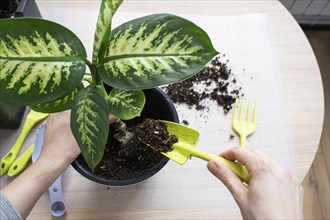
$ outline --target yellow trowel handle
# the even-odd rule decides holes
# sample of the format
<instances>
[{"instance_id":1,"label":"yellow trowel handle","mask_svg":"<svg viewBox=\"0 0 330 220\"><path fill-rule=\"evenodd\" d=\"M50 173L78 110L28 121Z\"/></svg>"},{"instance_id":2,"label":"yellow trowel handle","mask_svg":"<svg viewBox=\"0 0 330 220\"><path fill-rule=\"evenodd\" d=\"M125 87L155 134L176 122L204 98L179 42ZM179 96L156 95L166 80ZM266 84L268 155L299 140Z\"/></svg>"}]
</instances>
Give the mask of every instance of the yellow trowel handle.
<instances>
[{"instance_id":1,"label":"yellow trowel handle","mask_svg":"<svg viewBox=\"0 0 330 220\"><path fill-rule=\"evenodd\" d=\"M228 160L222 157L214 155L210 155L210 157L205 157L205 160L209 161L212 160L217 160L221 162L230 168L243 182L248 183L249 181L249 174L246 168L242 165L236 162ZM203 159L202 157L201 159Z\"/></svg>"},{"instance_id":2,"label":"yellow trowel handle","mask_svg":"<svg viewBox=\"0 0 330 220\"><path fill-rule=\"evenodd\" d=\"M249 181L249 174L245 167L245 166L242 165L233 161L228 160L222 157L202 151L195 149L197 148L187 147L183 145L179 145L181 146L176 146L176 148L180 148L185 151L190 153L191 155L207 161L216 160L221 162L231 169L240 179L246 183L250 182Z\"/></svg>"},{"instance_id":3,"label":"yellow trowel handle","mask_svg":"<svg viewBox=\"0 0 330 220\"><path fill-rule=\"evenodd\" d=\"M14 144L7 154L1 159L0 164L0 176L4 175L8 170L16 158L19 151L27 135L34 125L34 123L33 123L27 118L25 123L19 136Z\"/></svg>"},{"instance_id":4,"label":"yellow trowel handle","mask_svg":"<svg viewBox=\"0 0 330 220\"><path fill-rule=\"evenodd\" d=\"M34 144L32 144L28 149L13 162L9 169L7 174L11 177L16 175L22 172L26 166L29 161L30 161L34 148Z\"/></svg>"}]
</instances>

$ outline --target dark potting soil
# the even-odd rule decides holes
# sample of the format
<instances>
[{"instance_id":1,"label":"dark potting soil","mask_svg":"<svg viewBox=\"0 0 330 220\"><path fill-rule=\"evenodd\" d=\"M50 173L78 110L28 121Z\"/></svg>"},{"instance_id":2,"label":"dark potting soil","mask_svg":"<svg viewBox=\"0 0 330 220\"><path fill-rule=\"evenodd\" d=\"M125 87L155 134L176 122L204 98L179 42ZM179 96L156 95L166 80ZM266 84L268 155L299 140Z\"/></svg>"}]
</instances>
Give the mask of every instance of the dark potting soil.
<instances>
[{"instance_id":1,"label":"dark potting soil","mask_svg":"<svg viewBox=\"0 0 330 220\"><path fill-rule=\"evenodd\" d=\"M165 92L167 93L174 103L185 103L188 107L193 108L193 107L197 110L204 110L208 107L203 100L208 100L215 101L218 105L222 107L225 113L229 112L232 108L236 98L243 96L245 95L241 93L242 87L235 85L237 83L237 79L229 66L229 59L225 62L221 62L221 56L225 58L225 55L219 55L212 59L209 64L205 67L198 73L192 77L184 81L164 87ZM196 90L196 85L200 85L205 88L201 90Z\"/></svg>"},{"instance_id":2,"label":"dark potting soil","mask_svg":"<svg viewBox=\"0 0 330 220\"><path fill-rule=\"evenodd\" d=\"M172 150L172 145L179 140L175 136L168 133L166 126L164 123L158 120L148 119L138 124L132 124L128 121L125 128L122 125L118 128L118 124L114 124L110 125L110 129L108 141L103 159L94 171L95 174L110 179L130 179L140 175L147 171L160 161L163 156L160 152L167 152ZM121 136L122 137L126 135L127 131L131 136L123 145ZM150 144L153 148L149 147L145 143Z\"/></svg>"},{"instance_id":3,"label":"dark potting soil","mask_svg":"<svg viewBox=\"0 0 330 220\"><path fill-rule=\"evenodd\" d=\"M148 119L147 119L142 123L137 125L137 126L135 130L135 137L139 140L143 142L143 143L151 146L155 152L161 153L162 152L168 152L172 150L172 145L177 142L178 142L178 138L174 135L168 133L166 124L158 120Z\"/></svg>"},{"instance_id":4,"label":"dark potting soil","mask_svg":"<svg viewBox=\"0 0 330 220\"><path fill-rule=\"evenodd\" d=\"M0 3L0 18L8 18L12 16L15 12L21 0L1 0Z\"/></svg>"}]
</instances>

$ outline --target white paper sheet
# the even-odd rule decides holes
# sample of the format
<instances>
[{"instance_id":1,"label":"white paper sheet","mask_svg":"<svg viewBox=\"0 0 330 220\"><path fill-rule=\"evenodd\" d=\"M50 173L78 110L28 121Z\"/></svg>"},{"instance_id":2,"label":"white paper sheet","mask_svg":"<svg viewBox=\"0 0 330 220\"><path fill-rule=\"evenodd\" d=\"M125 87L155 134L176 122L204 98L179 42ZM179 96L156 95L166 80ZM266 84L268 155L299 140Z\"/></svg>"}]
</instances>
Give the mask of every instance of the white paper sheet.
<instances>
[{"instance_id":1,"label":"white paper sheet","mask_svg":"<svg viewBox=\"0 0 330 220\"><path fill-rule=\"evenodd\" d=\"M194 22L205 30L209 35L216 49L226 55L233 73L237 76L238 81L242 86L246 100L257 103L258 107L256 132L247 140L247 148L258 149L295 173L295 167L293 159L293 148L284 110L284 97L282 93L276 52L274 48L271 30L271 20L267 16L260 14L248 14L239 16L221 17L181 15ZM232 197L225 187L206 170L206 162L194 157L182 167L170 161L164 169L149 180L135 186L120 188L111 188L106 191L113 198L122 197L114 202L104 203L108 207L155 208L171 209L178 208L196 209L201 208L226 208L235 207L235 203ZM223 110L214 103L209 103L210 111L202 113L194 110L188 109L184 106L177 106L180 119L188 119L190 126L199 130L201 135L197 148L217 154L224 150L240 144L237 135L233 141L229 139L230 134L234 134L231 128L231 111L228 115L224 115ZM82 11L74 14L74 18L78 20L87 15L91 18L87 23L82 24L78 22L69 26L81 39L85 46L90 58L92 53L93 35L97 15L90 12ZM143 15L139 14L129 14L117 13L113 21L113 27L124 22ZM44 10L43 17L60 22L59 14ZM93 198L90 194L88 205L93 206ZM171 192L174 188L179 189L174 196ZM99 194L95 194L95 199L99 199ZM74 204L83 206L87 204Z\"/></svg>"}]
</instances>

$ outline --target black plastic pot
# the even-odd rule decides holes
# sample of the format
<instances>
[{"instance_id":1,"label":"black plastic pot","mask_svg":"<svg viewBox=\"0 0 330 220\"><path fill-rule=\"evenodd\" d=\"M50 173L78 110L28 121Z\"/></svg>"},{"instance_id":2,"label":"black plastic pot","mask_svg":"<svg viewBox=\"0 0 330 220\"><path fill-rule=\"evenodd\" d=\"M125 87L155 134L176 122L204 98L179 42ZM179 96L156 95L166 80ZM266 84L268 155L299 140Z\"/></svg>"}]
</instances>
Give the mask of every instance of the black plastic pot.
<instances>
[{"instance_id":1,"label":"black plastic pot","mask_svg":"<svg viewBox=\"0 0 330 220\"><path fill-rule=\"evenodd\" d=\"M25 107L19 106L15 106L0 102L0 129L15 129L19 128L20 125L24 115L25 109ZM11 17L41 17L41 15L37 6L35 0L21 0L21 1L16 11ZM6 4L6 1L3 1L2 4Z\"/></svg>"},{"instance_id":2,"label":"black plastic pot","mask_svg":"<svg viewBox=\"0 0 330 220\"><path fill-rule=\"evenodd\" d=\"M35 1L36 0L21 0L21 1L16 11L13 16L16 17L41 17L41 14L39 10Z\"/></svg>"},{"instance_id":3,"label":"black plastic pot","mask_svg":"<svg viewBox=\"0 0 330 220\"><path fill-rule=\"evenodd\" d=\"M25 107L17 106L10 105L2 102L0 102L0 129L17 129L20 125L25 111Z\"/></svg>"},{"instance_id":4,"label":"black plastic pot","mask_svg":"<svg viewBox=\"0 0 330 220\"><path fill-rule=\"evenodd\" d=\"M178 115L174 106L172 102L168 96L160 89L156 88L157 89L144 90L146 98L146 103L144 108L141 114L141 117L165 120L179 122ZM130 179L121 180L115 179L107 179L103 177L98 176L91 172L82 155L81 155L71 164L79 173L87 178L92 181L102 184L112 186L125 186L135 184L143 181L147 179L155 174L163 168L169 160L167 157L163 157L154 167L146 172L140 176Z\"/></svg>"},{"instance_id":5,"label":"black plastic pot","mask_svg":"<svg viewBox=\"0 0 330 220\"><path fill-rule=\"evenodd\" d=\"M14 0L1 0L0 4L0 8L5 11L3 15L2 13L0 18L20 17L41 17L41 15L36 3L35 0L20 0L20 2L18 6L15 11L11 11L14 9L16 3L14 3ZM9 14L7 16L5 14L6 14Z\"/></svg>"}]
</instances>

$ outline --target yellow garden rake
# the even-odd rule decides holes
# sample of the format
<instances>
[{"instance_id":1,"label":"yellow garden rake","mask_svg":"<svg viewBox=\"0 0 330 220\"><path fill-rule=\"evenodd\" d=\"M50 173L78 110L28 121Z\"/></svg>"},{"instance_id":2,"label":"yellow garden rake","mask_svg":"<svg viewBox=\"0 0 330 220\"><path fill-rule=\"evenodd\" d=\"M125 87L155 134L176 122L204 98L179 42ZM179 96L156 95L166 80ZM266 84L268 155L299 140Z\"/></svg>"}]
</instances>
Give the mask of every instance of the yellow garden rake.
<instances>
[{"instance_id":1,"label":"yellow garden rake","mask_svg":"<svg viewBox=\"0 0 330 220\"><path fill-rule=\"evenodd\" d=\"M247 137L253 133L255 131L256 127L256 103L254 107L252 120L250 120L250 103L248 103L247 111L245 120L243 117L244 102L243 100L239 111L238 117L235 115L237 115L238 103L238 99L236 99L235 102L234 110L232 120L232 127L235 132L240 136L240 144L241 148L246 146L246 141Z\"/></svg>"}]
</instances>

